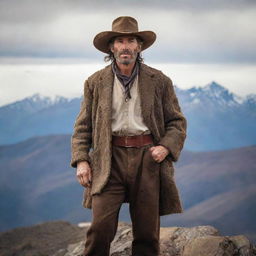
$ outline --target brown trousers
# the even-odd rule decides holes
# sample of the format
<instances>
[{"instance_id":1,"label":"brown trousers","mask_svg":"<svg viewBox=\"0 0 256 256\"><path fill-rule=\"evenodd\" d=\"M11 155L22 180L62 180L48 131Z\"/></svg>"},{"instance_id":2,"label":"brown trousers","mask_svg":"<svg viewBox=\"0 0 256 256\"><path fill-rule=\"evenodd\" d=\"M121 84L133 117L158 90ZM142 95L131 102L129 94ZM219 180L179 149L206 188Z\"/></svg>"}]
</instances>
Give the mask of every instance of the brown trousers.
<instances>
[{"instance_id":1,"label":"brown trousers","mask_svg":"<svg viewBox=\"0 0 256 256\"><path fill-rule=\"evenodd\" d=\"M122 204L125 200L129 200L129 209L132 222L133 237L132 246L132 256L155 256L159 255L159 235L160 227L159 204L159 178L160 164L154 161L150 151L148 150L153 144L138 148L134 147L125 147L113 146L112 163L112 167L110 177L108 182L104 188L101 194L94 195L92 198L92 210L93 218L92 223L87 232L87 236L84 253L85 256L109 256L110 245L114 238L117 230L119 212Z\"/></svg>"}]
</instances>

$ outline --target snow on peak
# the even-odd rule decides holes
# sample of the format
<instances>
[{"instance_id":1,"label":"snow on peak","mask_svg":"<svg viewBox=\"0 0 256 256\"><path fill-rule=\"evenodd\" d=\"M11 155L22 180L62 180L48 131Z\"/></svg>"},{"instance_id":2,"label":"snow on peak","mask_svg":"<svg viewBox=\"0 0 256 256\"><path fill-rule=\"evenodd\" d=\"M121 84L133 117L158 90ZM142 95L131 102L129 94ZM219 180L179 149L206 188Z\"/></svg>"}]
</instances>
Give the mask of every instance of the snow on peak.
<instances>
[{"instance_id":1,"label":"snow on peak","mask_svg":"<svg viewBox=\"0 0 256 256\"><path fill-rule=\"evenodd\" d=\"M215 93L215 95L220 95L220 94L228 92L228 90L224 87L214 81L212 81L212 82L208 84L202 88L203 90L203 91L207 92L209 91L211 93Z\"/></svg>"},{"instance_id":2,"label":"snow on peak","mask_svg":"<svg viewBox=\"0 0 256 256\"><path fill-rule=\"evenodd\" d=\"M41 94L37 93L36 93L31 96L24 99L25 101L26 99L28 100L35 103L43 103L50 106L55 104L67 101L68 100L64 97L59 95L48 96L45 96Z\"/></svg>"},{"instance_id":3,"label":"snow on peak","mask_svg":"<svg viewBox=\"0 0 256 256\"><path fill-rule=\"evenodd\" d=\"M52 103L52 99L50 97L41 95L42 94L36 93L31 96L25 98L24 100L27 100L35 103L40 102L44 102L49 104L50 106Z\"/></svg>"},{"instance_id":4,"label":"snow on peak","mask_svg":"<svg viewBox=\"0 0 256 256\"><path fill-rule=\"evenodd\" d=\"M191 99L191 102L194 103L204 102L207 100L213 102L216 104L224 106L224 105L231 106L237 105L242 103L244 99L232 93L227 89L223 86L214 81L212 81L212 82L202 87L198 86L199 87L193 87L188 90L189 95ZM199 99L197 100L194 99Z\"/></svg>"},{"instance_id":5,"label":"snow on peak","mask_svg":"<svg viewBox=\"0 0 256 256\"><path fill-rule=\"evenodd\" d=\"M250 94L245 97L244 101L249 103L252 104L256 104L256 94Z\"/></svg>"},{"instance_id":6,"label":"snow on peak","mask_svg":"<svg viewBox=\"0 0 256 256\"><path fill-rule=\"evenodd\" d=\"M14 102L9 104L7 104L1 107L2 109L17 110L23 111L34 112L41 109L53 106L54 105L60 103L64 103L70 101L64 97L58 95L50 96L45 96L39 93L36 93L30 96Z\"/></svg>"}]
</instances>

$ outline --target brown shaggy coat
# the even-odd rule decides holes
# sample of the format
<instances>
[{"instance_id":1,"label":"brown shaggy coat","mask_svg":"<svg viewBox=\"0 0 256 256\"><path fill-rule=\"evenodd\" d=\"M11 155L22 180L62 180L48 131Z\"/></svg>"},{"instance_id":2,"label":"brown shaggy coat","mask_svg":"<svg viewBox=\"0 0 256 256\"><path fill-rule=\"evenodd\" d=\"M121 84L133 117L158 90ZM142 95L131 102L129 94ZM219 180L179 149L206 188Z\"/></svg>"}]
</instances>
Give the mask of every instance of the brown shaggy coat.
<instances>
[{"instance_id":1,"label":"brown shaggy coat","mask_svg":"<svg viewBox=\"0 0 256 256\"><path fill-rule=\"evenodd\" d=\"M187 122L180 108L173 86L171 79L159 71L142 63L139 74L139 93L141 100L142 117L146 125L152 133L155 145L159 144L163 145L169 149L170 153L160 164L160 205L159 212L160 216L173 213L179 213L183 211L178 191L174 179L174 172L173 161L177 161L184 144L186 136ZM103 69L96 72L87 79L84 84L84 98L81 104L81 108L74 125L74 132L71 139L71 149L72 153L70 165L76 169L77 162L85 160L90 162L92 170L92 187L84 190L84 195L83 206L86 208L91 208L91 203L92 195L101 193L109 178L111 169L112 145L111 119L112 111L112 93L114 77L110 64Z\"/></svg>"}]
</instances>

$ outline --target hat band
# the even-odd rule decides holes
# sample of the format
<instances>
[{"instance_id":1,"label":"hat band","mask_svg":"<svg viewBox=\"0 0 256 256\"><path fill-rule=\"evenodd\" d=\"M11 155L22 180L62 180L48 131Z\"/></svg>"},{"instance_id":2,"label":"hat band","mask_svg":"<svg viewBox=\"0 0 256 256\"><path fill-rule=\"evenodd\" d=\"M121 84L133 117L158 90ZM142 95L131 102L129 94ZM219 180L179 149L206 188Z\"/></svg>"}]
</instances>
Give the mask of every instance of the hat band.
<instances>
[{"instance_id":1,"label":"hat band","mask_svg":"<svg viewBox=\"0 0 256 256\"><path fill-rule=\"evenodd\" d=\"M111 32L122 33L130 34L134 33L138 33L138 31L113 31Z\"/></svg>"}]
</instances>

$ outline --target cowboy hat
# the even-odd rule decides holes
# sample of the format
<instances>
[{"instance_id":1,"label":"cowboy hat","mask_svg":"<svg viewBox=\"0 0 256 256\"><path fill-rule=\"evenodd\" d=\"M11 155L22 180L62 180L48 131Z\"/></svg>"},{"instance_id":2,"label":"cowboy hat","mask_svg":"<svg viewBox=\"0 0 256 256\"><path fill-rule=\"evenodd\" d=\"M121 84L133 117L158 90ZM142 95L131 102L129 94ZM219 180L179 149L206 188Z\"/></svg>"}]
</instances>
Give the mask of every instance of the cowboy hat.
<instances>
[{"instance_id":1,"label":"cowboy hat","mask_svg":"<svg viewBox=\"0 0 256 256\"><path fill-rule=\"evenodd\" d=\"M143 42L141 51L145 50L146 49L152 45L156 39L156 34L152 31L138 31L138 25L137 20L132 17L126 16L122 16L117 18L112 22L112 31L106 31L98 33L94 38L93 43L96 48L101 51L105 53L109 53L109 48L108 44L110 40L114 37L119 36L124 36L133 35L137 36L141 38Z\"/></svg>"}]
</instances>

